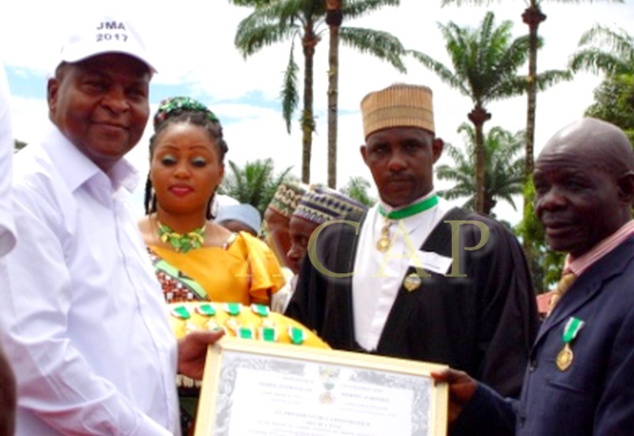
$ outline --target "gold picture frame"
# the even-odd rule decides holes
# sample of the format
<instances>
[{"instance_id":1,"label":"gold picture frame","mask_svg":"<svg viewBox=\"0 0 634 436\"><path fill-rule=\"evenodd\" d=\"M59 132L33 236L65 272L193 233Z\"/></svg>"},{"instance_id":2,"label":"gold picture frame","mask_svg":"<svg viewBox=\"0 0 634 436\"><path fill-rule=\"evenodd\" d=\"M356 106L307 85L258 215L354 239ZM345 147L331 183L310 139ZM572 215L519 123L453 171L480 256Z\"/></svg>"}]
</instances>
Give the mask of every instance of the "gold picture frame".
<instances>
[{"instance_id":1,"label":"gold picture frame","mask_svg":"<svg viewBox=\"0 0 634 436\"><path fill-rule=\"evenodd\" d=\"M445 436L447 427L448 389L445 383L436 384L430 376L430 372L442 370L445 365L350 352L255 341L224 337L217 343L209 347L198 408L195 431L196 436L261 435L337 435L350 434L370 436L379 435L404 435Z\"/></svg>"}]
</instances>

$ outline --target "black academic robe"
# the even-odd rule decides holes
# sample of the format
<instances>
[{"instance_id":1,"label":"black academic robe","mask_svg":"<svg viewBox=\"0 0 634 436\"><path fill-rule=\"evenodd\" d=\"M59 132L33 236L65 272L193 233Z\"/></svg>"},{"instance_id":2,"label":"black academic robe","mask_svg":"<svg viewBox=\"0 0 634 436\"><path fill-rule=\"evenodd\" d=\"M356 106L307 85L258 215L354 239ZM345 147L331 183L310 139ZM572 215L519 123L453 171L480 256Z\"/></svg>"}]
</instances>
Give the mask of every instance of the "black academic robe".
<instances>
[{"instance_id":1,"label":"black academic robe","mask_svg":"<svg viewBox=\"0 0 634 436\"><path fill-rule=\"evenodd\" d=\"M459 226L459 239L453 241L462 277L451 277L430 272L418 273L426 275L417 289L409 291L402 285L392 306L375 352L381 355L447 364L454 368L463 370L492 387L505 396L518 397L531 345L539 325L534 290L523 252L515 236L494 220L456 208L445 216L423 244L422 249L448 257L452 256L451 226L443 221L449 218L481 221L489 230L489 240L481 249L470 251L464 249L477 246L481 239L481 230L473 224ZM315 246L304 260L295 292L285 313L312 329L334 349L361 351L356 342L353 322L352 279L349 273L353 270L355 256L362 255L357 249L359 231L366 214L349 218L347 223L333 224L324 228L315 239ZM411 266L403 277L417 272Z\"/></svg>"}]
</instances>

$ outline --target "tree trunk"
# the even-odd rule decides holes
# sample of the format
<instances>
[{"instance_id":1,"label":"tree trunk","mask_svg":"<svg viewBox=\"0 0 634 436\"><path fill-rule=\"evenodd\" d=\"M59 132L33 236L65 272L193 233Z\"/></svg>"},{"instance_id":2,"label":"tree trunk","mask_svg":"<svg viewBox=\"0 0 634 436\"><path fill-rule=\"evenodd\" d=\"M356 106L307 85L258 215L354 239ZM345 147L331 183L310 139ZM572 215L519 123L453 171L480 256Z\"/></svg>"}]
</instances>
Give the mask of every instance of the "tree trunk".
<instances>
[{"instance_id":1,"label":"tree trunk","mask_svg":"<svg viewBox=\"0 0 634 436\"><path fill-rule=\"evenodd\" d=\"M333 189L336 189L337 183L337 144L338 122L338 79L339 57L339 30L342 20L341 6L342 0L327 0L327 12L326 21L329 26L330 33L329 46L328 96L328 186Z\"/></svg>"},{"instance_id":2,"label":"tree trunk","mask_svg":"<svg viewBox=\"0 0 634 436\"><path fill-rule=\"evenodd\" d=\"M484 150L484 141L483 128L484 122L490 119L491 115L478 103L476 106L468 115L469 120L474 124L475 132L475 160L476 166L475 171L476 175L475 211L481 213L485 213L485 191L486 169L486 158Z\"/></svg>"},{"instance_id":3,"label":"tree trunk","mask_svg":"<svg viewBox=\"0 0 634 436\"><path fill-rule=\"evenodd\" d=\"M531 6L525 10L522 16L523 20L529 27L529 70L527 80L527 97L528 101L527 106L526 141L525 174L527 179L532 175L534 164L534 140L535 126L536 98L537 90L536 85L537 65L536 67L538 44L538 28L540 23L544 21L546 17L541 11L539 6L535 0L531 0Z\"/></svg>"},{"instance_id":4,"label":"tree trunk","mask_svg":"<svg viewBox=\"0 0 634 436\"><path fill-rule=\"evenodd\" d=\"M534 145L536 102L537 86L536 88L538 37L538 28L540 23L546 20L546 16L541 11L539 4L534 0L530 0L530 6L526 9L522 15L523 20L529 27L529 70L527 80L527 109L525 163L525 173L527 184L532 180L532 175L534 168ZM532 241L525 237L522 244L530 271L534 271L534 262L535 254L532 247ZM525 194L523 200L524 202L524 211L532 207L533 196ZM528 191L524 189L525 193Z\"/></svg>"},{"instance_id":5,"label":"tree trunk","mask_svg":"<svg viewBox=\"0 0 634 436\"><path fill-rule=\"evenodd\" d=\"M310 170L312 146L312 135L315 129L315 125L313 111L313 71L315 48L319 38L313 33L313 23L308 21L302 42L304 58L304 95L303 99L304 103L301 120L302 132L302 182L306 184L310 184Z\"/></svg>"}]
</instances>

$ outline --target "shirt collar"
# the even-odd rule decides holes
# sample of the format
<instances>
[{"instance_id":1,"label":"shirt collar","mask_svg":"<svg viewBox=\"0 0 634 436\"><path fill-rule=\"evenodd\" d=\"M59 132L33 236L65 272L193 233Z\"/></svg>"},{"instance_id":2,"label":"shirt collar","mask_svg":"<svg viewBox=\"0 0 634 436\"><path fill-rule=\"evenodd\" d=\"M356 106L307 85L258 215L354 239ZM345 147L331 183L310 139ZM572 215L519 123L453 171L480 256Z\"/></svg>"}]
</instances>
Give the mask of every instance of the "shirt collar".
<instances>
[{"instance_id":1,"label":"shirt collar","mask_svg":"<svg viewBox=\"0 0 634 436\"><path fill-rule=\"evenodd\" d=\"M396 210L403 209L411 205L428 199L436 195L436 191L432 190L427 194L423 196L416 199L410 203L409 204L397 207L396 208L385 203L383 200L379 199L379 203L386 213L389 213Z\"/></svg>"},{"instance_id":2,"label":"shirt collar","mask_svg":"<svg viewBox=\"0 0 634 436\"><path fill-rule=\"evenodd\" d=\"M607 237L586 253L574 259L569 253L566 257L564 264L564 268L563 272L573 272L576 276L580 275L591 266L614 249L624 241L634 234L634 220L630 220L619 229L611 235Z\"/></svg>"},{"instance_id":3,"label":"shirt collar","mask_svg":"<svg viewBox=\"0 0 634 436\"><path fill-rule=\"evenodd\" d=\"M88 181L94 178L107 177L114 191L121 187L131 192L136 188L139 182L139 173L126 159L119 160L108 173L104 172L63 135L59 128L49 120L49 127L42 145L57 168L69 168L73 171L60 171L61 176L71 191L74 191Z\"/></svg>"}]
</instances>

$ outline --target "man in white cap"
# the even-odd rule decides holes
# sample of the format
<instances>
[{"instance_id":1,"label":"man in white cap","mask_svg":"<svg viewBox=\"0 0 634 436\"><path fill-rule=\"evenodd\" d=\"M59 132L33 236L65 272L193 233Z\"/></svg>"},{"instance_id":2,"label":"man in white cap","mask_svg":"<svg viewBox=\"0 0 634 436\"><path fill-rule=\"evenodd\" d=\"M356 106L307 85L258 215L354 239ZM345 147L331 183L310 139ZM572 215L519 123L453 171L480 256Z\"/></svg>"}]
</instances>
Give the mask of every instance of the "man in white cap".
<instances>
[{"instance_id":1,"label":"man in white cap","mask_svg":"<svg viewBox=\"0 0 634 436\"><path fill-rule=\"evenodd\" d=\"M130 23L117 16L85 21L82 28L68 38L62 49L54 76L48 80L47 94L50 122L44 139L20 152L15 158L13 211L20 242L7 257L9 286L0 305L0 321L4 331L7 354L14 367L18 388L17 435L100 434L144 435L170 435L179 433L178 406L174 381L177 371L190 377L201 378L207 345L221 337L220 332L195 332L177 342L168 323L162 295L137 228L136 218L128 201L129 193L138 182L136 171L122 157L139 142L149 115L148 91L154 68L147 56L143 42Z\"/></svg>"},{"instance_id":2,"label":"man in white cap","mask_svg":"<svg viewBox=\"0 0 634 436\"><path fill-rule=\"evenodd\" d=\"M286 313L317 332L333 348L368 352L409 359L437 362L468 370L505 395L517 396L538 320L532 282L520 245L510 232L490 218L451 207L436 195L433 185L433 166L442 154L443 141L435 136L431 90L423 86L397 84L367 95L361 102L365 141L360 150L378 188L381 200L366 213L347 216L345 222L326 226L314 234L299 276L297 287Z\"/></svg>"}]
</instances>

